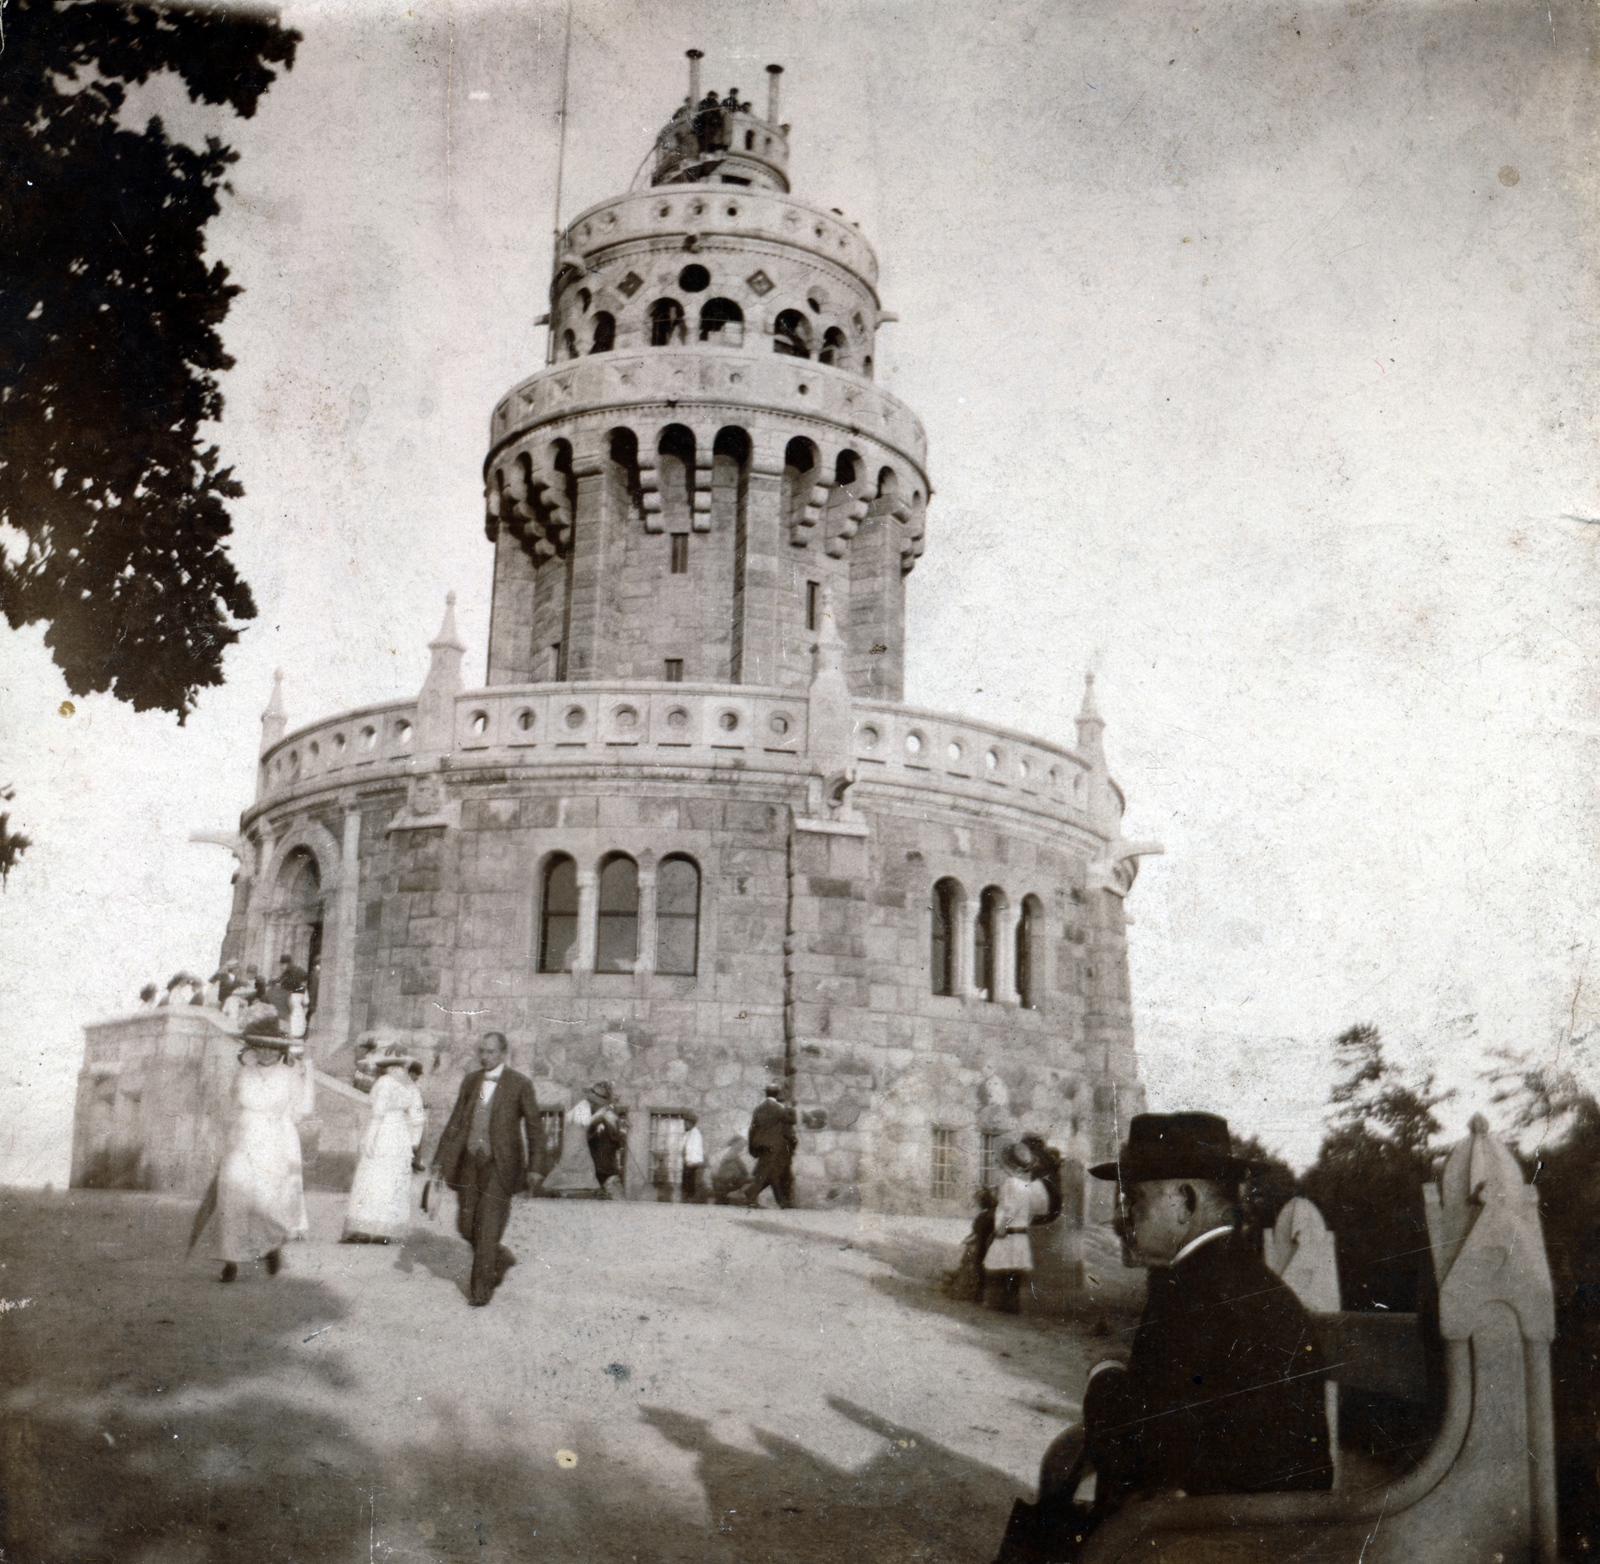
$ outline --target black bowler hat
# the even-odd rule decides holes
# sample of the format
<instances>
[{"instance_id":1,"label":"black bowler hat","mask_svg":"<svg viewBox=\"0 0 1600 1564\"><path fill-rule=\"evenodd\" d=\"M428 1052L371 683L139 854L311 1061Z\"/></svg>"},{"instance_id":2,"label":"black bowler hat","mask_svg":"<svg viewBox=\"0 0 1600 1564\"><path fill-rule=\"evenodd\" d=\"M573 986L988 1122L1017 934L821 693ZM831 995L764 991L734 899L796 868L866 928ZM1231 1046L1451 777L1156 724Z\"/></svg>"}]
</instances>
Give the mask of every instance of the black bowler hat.
<instances>
[{"instance_id":1,"label":"black bowler hat","mask_svg":"<svg viewBox=\"0 0 1600 1564\"><path fill-rule=\"evenodd\" d=\"M1088 1172L1098 1179L1134 1184L1145 1181L1188 1178L1238 1183L1246 1175L1249 1165L1233 1156L1228 1122L1219 1116L1195 1111L1170 1114L1147 1113L1134 1116L1130 1121L1128 1141L1121 1147L1117 1161L1094 1165Z\"/></svg>"}]
</instances>

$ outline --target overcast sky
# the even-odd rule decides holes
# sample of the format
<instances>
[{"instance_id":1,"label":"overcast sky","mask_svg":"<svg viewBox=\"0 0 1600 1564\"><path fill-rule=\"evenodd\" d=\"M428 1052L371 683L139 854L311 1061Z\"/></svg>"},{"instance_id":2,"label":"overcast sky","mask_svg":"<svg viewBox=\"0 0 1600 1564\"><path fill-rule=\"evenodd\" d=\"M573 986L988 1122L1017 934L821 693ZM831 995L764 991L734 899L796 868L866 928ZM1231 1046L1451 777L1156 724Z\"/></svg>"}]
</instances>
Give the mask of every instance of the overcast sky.
<instances>
[{"instance_id":1,"label":"overcast sky","mask_svg":"<svg viewBox=\"0 0 1600 1564\"><path fill-rule=\"evenodd\" d=\"M1111 762L1129 798L1126 834L1163 840L1129 900L1136 1035L1153 1106L1215 1108L1302 1162L1315 1155L1333 1035L1358 1019L1376 1022L1404 1061L1463 1087L1452 1127L1484 1096L1476 1072L1494 1046L1590 1062L1586 981L1597 986L1596 694L1595 129L1593 9L1578 4L958 3L575 3L563 214L623 191L684 89L683 50L706 50L707 84L758 97L768 61L781 62L796 194L857 218L880 253L885 308L878 375L925 419L935 488L926 555L909 581L908 699L1068 741L1086 667L1097 669ZM143 981L214 963L228 908L230 859L187 834L233 826L251 797L259 712L282 665L291 724L416 690L448 589L481 679L492 556L482 531L481 460L494 399L540 364L554 206L563 12L560 7L307 3L284 14L305 35L297 65L244 124L146 93L187 135L219 130L242 154L210 246L245 289L228 318L223 450L244 483L233 549L262 610L186 728L91 697L70 716L38 633L0 633L0 775L34 844L0 903L0 1179L64 1181L82 1022L127 1008Z\"/></svg>"}]
</instances>

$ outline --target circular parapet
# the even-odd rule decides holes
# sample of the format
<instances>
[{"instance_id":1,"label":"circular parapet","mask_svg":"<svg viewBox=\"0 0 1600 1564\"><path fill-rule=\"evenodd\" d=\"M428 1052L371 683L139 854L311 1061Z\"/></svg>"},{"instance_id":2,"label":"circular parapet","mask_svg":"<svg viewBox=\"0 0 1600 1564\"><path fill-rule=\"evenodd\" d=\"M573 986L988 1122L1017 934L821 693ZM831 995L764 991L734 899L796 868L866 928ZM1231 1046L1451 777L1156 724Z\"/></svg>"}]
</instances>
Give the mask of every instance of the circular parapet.
<instances>
[{"instance_id":1,"label":"circular parapet","mask_svg":"<svg viewBox=\"0 0 1600 1564\"><path fill-rule=\"evenodd\" d=\"M926 433L920 420L903 401L849 373L820 364L771 354L752 355L701 348L663 348L628 354L606 354L555 365L526 379L500 401L491 419L489 467L503 447L548 423L602 410L712 407L799 416L832 424L849 433L868 436L906 458L926 480Z\"/></svg>"},{"instance_id":2,"label":"circular parapet","mask_svg":"<svg viewBox=\"0 0 1600 1564\"><path fill-rule=\"evenodd\" d=\"M746 187L708 185L666 185L605 201L579 214L561 235L560 256L574 255L592 266L605 264L608 250L631 241L667 237L683 242L691 237L728 236L767 241L800 249L851 272L875 289L878 278L878 262L872 247L853 224L840 214L775 192Z\"/></svg>"}]
</instances>

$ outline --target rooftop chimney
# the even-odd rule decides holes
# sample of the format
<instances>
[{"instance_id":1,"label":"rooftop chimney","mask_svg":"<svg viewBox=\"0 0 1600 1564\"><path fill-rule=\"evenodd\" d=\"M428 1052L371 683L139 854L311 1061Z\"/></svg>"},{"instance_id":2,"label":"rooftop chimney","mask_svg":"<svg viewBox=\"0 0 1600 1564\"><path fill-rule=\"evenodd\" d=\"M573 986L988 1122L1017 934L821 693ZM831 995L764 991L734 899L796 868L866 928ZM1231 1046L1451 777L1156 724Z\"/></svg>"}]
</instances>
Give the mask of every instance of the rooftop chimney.
<instances>
[{"instance_id":1,"label":"rooftop chimney","mask_svg":"<svg viewBox=\"0 0 1600 1564\"><path fill-rule=\"evenodd\" d=\"M770 63L766 68L769 78L769 89L766 119L769 124L777 125L779 116L780 78L784 68L780 65Z\"/></svg>"},{"instance_id":2,"label":"rooftop chimney","mask_svg":"<svg viewBox=\"0 0 1600 1564\"><path fill-rule=\"evenodd\" d=\"M685 53L689 61L689 101L692 106L698 105L701 95L701 85L700 62L703 57L703 52L697 49L690 49Z\"/></svg>"}]
</instances>

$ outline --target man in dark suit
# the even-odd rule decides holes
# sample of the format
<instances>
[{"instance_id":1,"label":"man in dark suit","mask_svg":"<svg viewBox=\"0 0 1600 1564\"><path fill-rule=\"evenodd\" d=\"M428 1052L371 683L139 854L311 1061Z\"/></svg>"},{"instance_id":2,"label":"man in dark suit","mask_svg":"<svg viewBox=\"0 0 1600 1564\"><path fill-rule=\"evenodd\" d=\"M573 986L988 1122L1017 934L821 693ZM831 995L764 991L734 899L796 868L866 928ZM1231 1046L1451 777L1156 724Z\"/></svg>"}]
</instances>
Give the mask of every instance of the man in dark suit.
<instances>
[{"instance_id":1,"label":"man in dark suit","mask_svg":"<svg viewBox=\"0 0 1600 1564\"><path fill-rule=\"evenodd\" d=\"M1089 1169L1095 1178L1117 1181L1124 1264L1149 1268L1147 1299L1126 1363L1105 1362L1092 1369L1083 1399L1083 1423L1060 1436L1044 1457L1037 1506L1017 1502L997 1564L1075 1558L1080 1540L1110 1513L1137 1497L1327 1489L1332 1481L1323 1385L1326 1371L1303 1305L1267 1267L1241 1229L1237 1193L1247 1169L1233 1157L1227 1121L1209 1114L1135 1115L1117 1161ZM1097 1474L1093 1508L1074 1505L1074 1491L1089 1468Z\"/></svg>"},{"instance_id":2,"label":"man in dark suit","mask_svg":"<svg viewBox=\"0 0 1600 1564\"><path fill-rule=\"evenodd\" d=\"M784 1101L784 1087L774 1085L767 1088L765 1098L753 1114L748 1135L749 1149L756 1162L754 1177L747 1191L746 1204L755 1207L763 1190L770 1186L780 1208L787 1208L792 1202L792 1156L798 1141L795 1109Z\"/></svg>"},{"instance_id":3,"label":"man in dark suit","mask_svg":"<svg viewBox=\"0 0 1600 1564\"><path fill-rule=\"evenodd\" d=\"M481 1039L478 1050L480 1068L466 1075L434 1158L433 1173L450 1184L458 1194L458 1232L474 1247L469 1300L475 1306L486 1306L516 1257L500 1243L509 1218L511 1197L527 1188L530 1171L542 1177L544 1152L542 1121L531 1080L506 1066L507 1040L502 1033L488 1032Z\"/></svg>"}]
</instances>

